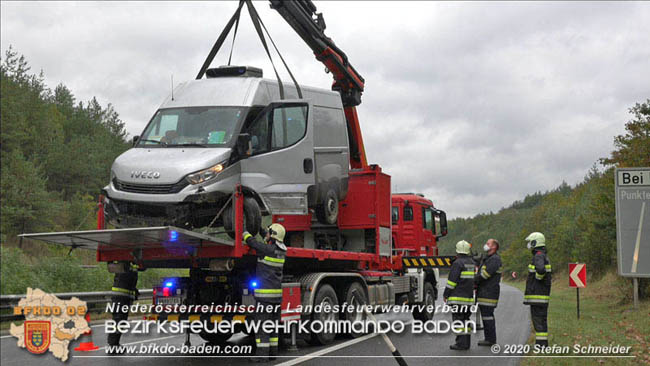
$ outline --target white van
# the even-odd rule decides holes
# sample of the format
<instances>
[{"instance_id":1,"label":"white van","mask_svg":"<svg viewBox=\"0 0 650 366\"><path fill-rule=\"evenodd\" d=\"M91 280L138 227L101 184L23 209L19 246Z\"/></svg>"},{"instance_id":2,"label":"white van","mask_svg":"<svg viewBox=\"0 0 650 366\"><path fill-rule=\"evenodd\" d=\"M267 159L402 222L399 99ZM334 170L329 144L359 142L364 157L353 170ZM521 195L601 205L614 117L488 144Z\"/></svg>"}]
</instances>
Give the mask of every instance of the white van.
<instances>
[{"instance_id":1,"label":"white van","mask_svg":"<svg viewBox=\"0 0 650 366\"><path fill-rule=\"evenodd\" d=\"M119 156L112 165L110 184L104 188L106 217L116 227L129 227L171 225L186 228L222 225L231 232L233 210L227 202L237 184L241 184L246 197L245 204L246 228L253 233L258 231L262 214L307 214L311 207L321 223L333 225L337 223L338 201L346 197L348 186L349 156L348 131L340 95L333 91L301 86L303 98L298 100L295 85L284 84L286 99L280 100L277 81L262 78L262 70L250 67L222 67L206 71L207 78L181 83L158 109L140 136L134 137L133 147ZM215 220L215 216L227 204L223 214Z\"/></svg>"}]
</instances>

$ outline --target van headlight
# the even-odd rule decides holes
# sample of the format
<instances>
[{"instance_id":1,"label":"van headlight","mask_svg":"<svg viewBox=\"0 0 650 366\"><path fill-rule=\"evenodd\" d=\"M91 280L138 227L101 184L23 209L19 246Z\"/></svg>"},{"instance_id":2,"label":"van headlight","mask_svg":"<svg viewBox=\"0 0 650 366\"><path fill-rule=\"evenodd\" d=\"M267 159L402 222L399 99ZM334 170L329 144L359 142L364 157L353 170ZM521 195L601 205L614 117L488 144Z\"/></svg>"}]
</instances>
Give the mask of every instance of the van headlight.
<instances>
[{"instance_id":1,"label":"van headlight","mask_svg":"<svg viewBox=\"0 0 650 366\"><path fill-rule=\"evenodd\" d=\"M212 179L216 177L219 173L225 169L225 163L220 163L208 168L195 173L189 174L186 178L189 183L194 185L202 183Z\"/></svg>"}]
</instances>

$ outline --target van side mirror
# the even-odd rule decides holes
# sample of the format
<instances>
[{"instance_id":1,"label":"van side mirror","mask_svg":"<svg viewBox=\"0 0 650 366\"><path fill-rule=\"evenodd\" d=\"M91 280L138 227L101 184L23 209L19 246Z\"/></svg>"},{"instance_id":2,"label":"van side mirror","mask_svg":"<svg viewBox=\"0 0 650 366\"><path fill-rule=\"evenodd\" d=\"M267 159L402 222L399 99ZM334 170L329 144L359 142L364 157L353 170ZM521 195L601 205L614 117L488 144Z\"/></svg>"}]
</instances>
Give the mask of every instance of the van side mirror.
<instances>
[{"instance_id":1,"label":"van side mirror","mask_svg":"<svg viewBox=\"0 0 650 366\"><path fill-rule=\"evenodd\" d=\"M133 136L132 142L132 146L138 145L137 144L140 136L138 135L134 135L136 136Z\"/></svg>"},{"instance_id":2,"label":"van side mirror","mask_svg":"<svg viewBox=\"0 0 650 366\"><path fill-rule=\"evenodd\" d=\"M438 216L440 228L440 232L436 237L436 238L440 238L446 236L448 232L448 226L447 221L446 214L443 210L438 210L436 213L437 218Z\"/></svg>"},{"instance_id":3,"label":"van side mirror","mask_svg":"<svg viewBox=\"0 0 650 366\"><path fill-rule=\"evenodd\" d=\"M251 135L247 133L241 133L243 134L239 134L237 139L236 146L237 151L238 155L242 157L246 157L252 155L253 150L251 142Z\"/></svg>"}]
</instances>

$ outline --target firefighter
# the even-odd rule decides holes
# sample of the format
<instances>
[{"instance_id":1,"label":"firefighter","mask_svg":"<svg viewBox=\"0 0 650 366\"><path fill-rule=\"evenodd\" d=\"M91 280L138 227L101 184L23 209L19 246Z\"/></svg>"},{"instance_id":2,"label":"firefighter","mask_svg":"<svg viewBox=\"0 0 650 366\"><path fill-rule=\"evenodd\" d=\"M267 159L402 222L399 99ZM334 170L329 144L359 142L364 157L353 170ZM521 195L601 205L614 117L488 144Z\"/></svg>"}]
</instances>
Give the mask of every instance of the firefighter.
<instances>
[{"instance_id":1,"label":"firefighter","mask_svg":"<svg viewBox=\"0 0 650 366\"><path fill-rule=\"evenodd\" d=\"M263 323L269 320L280 322L280 314L279 306L282 302L282 285L283 267L287 248L283 243L286 231L282 225L275 223L269 226L264 236L265 243L259 243L249 232L244 232L243 238L247 244L256 251L257 258L256 275L258 287L254 289L254 296L258 305L264 306L264 311L256 312L256 321ZM250 361L257 362L266 362L270 359L274 360L278 353L278 343L279 339L277 331L266 333L260 329L260 333L256 335L256 355ZM267 312L269 306L274 308L278 307L277 311Z\"/></svg>"},{"instance_id":2,"label":"firefighter","mask_svg":"<svg viewBox=\"0 0 650 366\"><path fill-rule=\"evenodd\" d=\"M551 284L551 265L546 253L545 238L543 234L538 232L533 232L526 238L527 246L532 252L532 260L528 267L528 275L524 297L524 304L530 305L531 313L531 319L535 330L536 344L544 347L548 346L547 312L550 298Z\"/></svg>"},{"instance_id":3,"label":"firefighter","mask_svg":"<svg viewBox=\"0 0 650 366\"><path fill-rule=\"evenodd\" d=\"M128 309L133 302L133 301L137 299L138 292L136 288L138 279L138 273L137 266L133 264L128 264L123 273L115 273L113 285L111 291L113 295L110 300L113 302L115 311L112 314L112 318L116 323L123 320L128 320L129 313ZM109 346L119 346L120 339L122 334L117 330L113 333L109 333L107 337L107 342ZM118 350L113 348L112 353L118 353ZM126 311L123 311L124 305L126 305Z\"/></svg>"},{"instance_id":4,"label":"firefighter","mask_svg":"<svg viewBox=\"0 0 650 366\"><path fill-rule=\"evenodd\" d=\"M496 328L495 324L494 311L498 303L500 292L500 282L502 271L502 264L501 259L497 252L499 248L499 242L495 239L489 239L485 244L483 248L487 255L480 261L478 273L475 276L475 282L477 285L477 303L479 306L484 327L484 339L478 342L478 346L490 346L496 343Z\"/></svg>"},{"instance_id":5,"label":"firefighter","mask_svg":"<svg viewBox=\"0 0 650 366\"><path fill-rule=\"evenodd\" d=\"M475 264L470 255L471 244L463 240L456 243L456 248L457 258L452 264L448 278L446 287L443 294L444 300L448 305L452 305L452 318L454 322L454 332L457 333L455 344L449 346L451 350L467 350L470 346L470 335L472 330L467 327L471 314L471 307L474 302L473 298L474 286L474 270ZM461 321L463 324L459 326L455 321Z\"/></svg>"}]
</instances>

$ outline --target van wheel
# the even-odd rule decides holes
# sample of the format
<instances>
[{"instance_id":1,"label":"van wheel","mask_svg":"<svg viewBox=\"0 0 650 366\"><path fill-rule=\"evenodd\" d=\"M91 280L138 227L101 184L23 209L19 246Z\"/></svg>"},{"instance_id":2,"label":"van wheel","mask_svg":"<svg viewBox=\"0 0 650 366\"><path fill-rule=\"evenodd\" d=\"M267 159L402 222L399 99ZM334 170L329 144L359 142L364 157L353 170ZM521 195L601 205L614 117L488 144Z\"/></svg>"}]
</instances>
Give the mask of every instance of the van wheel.
<instances>
[{"instance_id":1,"label":"van wheel","mask_svg":"<svg viewBox=\"0 0 650 366\"><path fill-rule=\"evenodd\" d=\"M244 221L245 226L244 230L255 236L258 234L261 226L261 210L256 200L251 197L245 197L244 202ZM223 226L228 235L233 239L235 238L234 226L235 216L233 205L231 204L223 211Z\"/></svg>"},{"instance_id":2,"label":"van wheel","mask_svg":"<svg viewBox=\"0 0 650 366\"><path fill-rule=\"evenodd\" d=\"M325 284L320 286L314 300L314 307L320 305L321 311L319 312L312 312L311 318L312 322L317 320L321 322L338 321L338 312L334 312L334 306L338 305L338 301L336 293L330 284ZM336 333L332 333L321 332L319 333L311 333L307 341L313 345L325 345L330 343L335 339ZM329 307L327 312L321 309Z\"/></svg>"},{"instance_id":3,"label":"van wheel","mask_svg":"<svg viewBox=\"0 0 650 366\"><path fill-rule=\"evenodd\" d=\"M337 224L338 216L339 205L338 196L333 189L329 189L327 192L321 205L318 206L316 210L316 214L318 221L324 224L334 225Z\"/></svg>"}]
</instances>

